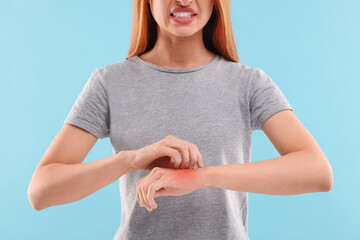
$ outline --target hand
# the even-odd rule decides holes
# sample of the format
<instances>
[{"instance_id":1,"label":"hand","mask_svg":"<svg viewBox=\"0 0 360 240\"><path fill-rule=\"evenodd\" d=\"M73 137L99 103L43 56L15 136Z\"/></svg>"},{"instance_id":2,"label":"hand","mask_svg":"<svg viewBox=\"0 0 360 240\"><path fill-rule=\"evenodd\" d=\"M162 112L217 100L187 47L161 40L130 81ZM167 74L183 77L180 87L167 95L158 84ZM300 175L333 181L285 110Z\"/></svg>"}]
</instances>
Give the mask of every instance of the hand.
<instances>
[{"instance_id":1,"label":"hand","mask_svg":"<svg viewBox=\"0 0 360 240\"><path fill-rule=\"evenodd\" d=\"M153 208L157 208L157 204L155 203L154 198L161 196L178 196L188 194L202 187L202 181L204 181L204 168L200 169L172 169L155 167L146 175L142 178L136 183L137 195L137 200L139 203L140 207L145 206L151 212Z\"/></svg>"},{"instance_id":2,"label":"hand","mask_svg":"<svg viewBox=\"0 0 360 240\"><path fill-rule=\"evenodd\" d=\"M137 150L135 150L135 157L133 162L131 162L132 169L137 170L150 170L156 167L168 167L185 169L186 168L192 169L196 163L199 167L203 167L203 160L198 147L194 144L171 135L170 135L157 142ZM181 152L181 158L179 153L179 152ZM173 163L170 161L173 160Z\"/></svg>"}]
</instances>

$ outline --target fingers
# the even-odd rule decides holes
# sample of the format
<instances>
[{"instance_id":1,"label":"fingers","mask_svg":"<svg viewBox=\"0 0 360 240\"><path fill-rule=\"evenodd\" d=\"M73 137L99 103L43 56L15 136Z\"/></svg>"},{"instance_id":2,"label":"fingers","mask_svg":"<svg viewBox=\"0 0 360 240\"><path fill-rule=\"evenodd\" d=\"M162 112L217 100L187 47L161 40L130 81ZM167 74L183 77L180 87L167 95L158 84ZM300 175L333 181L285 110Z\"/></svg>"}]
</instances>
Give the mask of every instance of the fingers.
<instances>
[{"instance_id":1,"label":"fingers","mask_svg":"<svg viewBox=\"0 0 360 240\"><path fill-rule=\"evenodd\" d=\"M148 204L152 206L155 210L157 207L157 205L154 199L156 191L157 191L163 187L163 183L162 182L159 177L159 179L153 182L149 185L147 189L146 198L148 202Z\"/></svg>"},{"instance_id":2,"label":"fingers","mask_svg":"<svg viewBox=\"0 0 360 240\"><path fill-rule=\"evenodd\" d=\"M171 157L172 161L174 161L174 163L169 166L174 168L176 165L177 167L176 163L181 163L182 161L178 150L167 146L161 146L160 149L161 147L160 151L162 152L162 155L169 156Z\"/></svg>"},{"instance_id":3,"label":"fingers","mask_svg":"<svg viewBox=\"0 0 360 240\"><path fill-rule=\"evenodd\" d=\"M157 205L154 200L155 192L159 189L161 188L158 180L161 178L161 174L158 169L153 169L152 171L140 180L138 181L137 186L137 199L141 207L144 206L146 207L148 211L152 211L153 209L157 208Z\"/></svg>"},{"instance_id":4,"label":"fingers","mask_svg":"<svg viewBox=\"0 0 360 240\"><path fill-rule=\"evenodd\" d=\"M202 157L200 152L197 146L194 144L170 135L166 138L165 138L163 142L167 148L175 149L180 152L181 152L181 157L182 158L178 157L179 153L176 154L172 151L174 155L171 155L172 159L174 160L174 164L170 167L177 168L183 168L181 169L188 168L193 168L196 163L200 167L202 167Z\"/></svg>"},{"instance_id":5,"label":"fingers","mask_svg":"<svg viewBox=\"0 0 360 240\"><path fill-rule=\"evenodd\" d=\"M181 155L182 160L179 165L175 165L175 166L179 166L175 168L179 168L183 169L187 167L185 166L189 163L190 157L189 158L190 153L189 155L190 150L189 145L185 143L182 143L182 145L180 149Z\"/></svg>"},{"instance_id":6,"label":"fingers","mask_svg":"<svg viewBox=\"0 0 360 240\"><path fill-rule=\"evenodd\" d=\"M148 205L144 200L144 198L142 192L143 192L142 190L143 184L142 184L143 182L146 178L151 172L148 173L148 174L141 179L136 183L136 194L137 200L140 206L141 207L145 207L149 210L147 211L151 211L151 206Z\"/></svg>"},{"instance_id":7,"label":"fingers","mask_svg":"<svg viewBox=\"0 0 360 240\"><path fill-rule=\"evenodd\" d=\"M197 163L198 159L198 153L197 149L195 145L191 145L190 152L191 159L190 159L188 167L189 169L193 168L196 163Z\"/></svg>"},{"instance_id":8,"label":"fingers","mask_svg":"<svg viewBox=\"0 0 360 240\"><path fill-rule=\"evenodd\" d=\"M202 156L198 150L198 160L197 158L198 162L197 163L199 167L203 167L203 160Z\"/></svg>"}]
</instances>

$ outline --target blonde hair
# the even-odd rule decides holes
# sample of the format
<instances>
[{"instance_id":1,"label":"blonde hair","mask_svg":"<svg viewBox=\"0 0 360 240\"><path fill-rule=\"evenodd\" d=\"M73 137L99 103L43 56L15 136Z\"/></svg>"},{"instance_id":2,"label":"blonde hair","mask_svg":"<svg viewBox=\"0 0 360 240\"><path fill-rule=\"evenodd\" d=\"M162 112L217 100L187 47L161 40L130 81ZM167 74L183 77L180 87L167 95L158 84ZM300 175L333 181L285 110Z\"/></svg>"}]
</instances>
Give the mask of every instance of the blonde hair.
<instances>
[{"instance_id":1,"label":"blonde hair","mask_svg":"<svg viewBox=\"0 0 360 240\"><path fill-rule=\"evenodd\" d=\"M226 59L235 62L239 62L234 37L231 20L230 4L230 0L215 0L213 12L208 22L203 29L203 38L205 47L214 53L222 56ZM146 52L150 50L154 47L157 35L157 24L152 15L151 12L150 6L146 0L133 0L133 11L132 30L129 50L126 59Z\"/></svg>"}]
</instances>

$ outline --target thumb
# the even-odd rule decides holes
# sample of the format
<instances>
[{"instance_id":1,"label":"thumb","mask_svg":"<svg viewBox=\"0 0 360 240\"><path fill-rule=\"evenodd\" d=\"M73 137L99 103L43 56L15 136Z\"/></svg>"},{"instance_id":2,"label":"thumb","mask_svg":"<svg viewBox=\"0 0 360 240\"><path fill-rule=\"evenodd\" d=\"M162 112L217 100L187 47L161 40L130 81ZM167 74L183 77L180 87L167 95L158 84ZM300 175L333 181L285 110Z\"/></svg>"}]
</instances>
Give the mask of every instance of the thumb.
<instances>
[{"instance_id":1,"label":"thumb","mask_svg":"<svg viewBox=\"0 0 360 240\"><path fill-rule=\"evenodd\" d=\"M163 188L159 189L159 190L155 192L154 197L155 198L161 196L168 196L167 192L165 188Z\"/></svg>"}]
</instances>

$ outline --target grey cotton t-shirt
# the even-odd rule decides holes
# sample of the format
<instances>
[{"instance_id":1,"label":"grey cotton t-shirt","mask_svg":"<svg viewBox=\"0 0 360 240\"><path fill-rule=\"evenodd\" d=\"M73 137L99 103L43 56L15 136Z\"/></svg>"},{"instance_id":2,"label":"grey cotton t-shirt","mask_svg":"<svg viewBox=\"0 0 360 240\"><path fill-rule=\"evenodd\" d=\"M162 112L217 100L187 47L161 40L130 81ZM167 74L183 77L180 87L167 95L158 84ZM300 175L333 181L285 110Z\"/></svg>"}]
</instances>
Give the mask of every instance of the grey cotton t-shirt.
<instances>
[{"instance_id":1,"label":"grey cotton t-shirt","mask_svg":"<svg viewBox=\"0 0 360 240\"><path fill-rule=\"evenodd\" d=\"M173 135L197 145L204 162L204 167L217 165L247 163L251 162L251 138L254 130L260 130L264 122L271 116L280 111L287 109L293 110L283 93L270 77L261 69L226 60L219 54L214 59L203 65L191 68L179 69L162 67L143 60L136 56L94 70L76 100L65 121L82 128L101 139L110 137L114 155L123 150L135 150L154 143L169 135ZM159 240L166 239L203 240L248 239L248 193L209 187L199 189L189 194L180 196L161 196L154 199L159 207L151 212L139 206L136 197L136 182L148 173L145 169L126 173L118 179L121 201L121 222L114 236L114 240L154 239Z\"/></svg>"}]
</instances>

